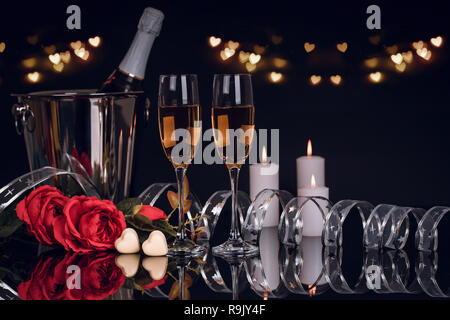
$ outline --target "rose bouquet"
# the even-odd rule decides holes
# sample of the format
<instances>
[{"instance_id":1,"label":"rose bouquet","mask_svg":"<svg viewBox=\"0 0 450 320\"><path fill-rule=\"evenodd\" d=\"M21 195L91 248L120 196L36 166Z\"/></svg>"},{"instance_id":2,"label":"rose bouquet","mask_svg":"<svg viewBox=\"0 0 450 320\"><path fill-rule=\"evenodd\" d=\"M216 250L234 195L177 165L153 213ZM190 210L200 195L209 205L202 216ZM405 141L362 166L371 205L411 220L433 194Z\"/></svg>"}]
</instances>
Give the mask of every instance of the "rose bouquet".
<instances>
[{"instance_id":1,"label":"rose bouquet","mask_svg":"<svg viewBox=\"0 0 450 320\"><path fill-rule=\"evenodd\" d=\"M168 216L159 208L143 204L139 198L128 198L115 205L112 201L99 199L95 197L79 196L67 197L59 189L45 185L36 189L17 204L16 209L17 218L24 222L28 231L43 245L63 247L66 251L70 251L82 253L114 249L116 240L120 238L126 228L132 228L136 233L141 245L153 231L160 231L167 238L175 237L177 227L170 224L169 219L172 213ZM187 227L199 217L198 213L194 218L186 222L186 230L191 233L192 242L201 231L201 227L193 232ZM167 195L169 202L174 209L178 204L172 200L177 196L170 190Z\"/></svg>"}]
</instances>

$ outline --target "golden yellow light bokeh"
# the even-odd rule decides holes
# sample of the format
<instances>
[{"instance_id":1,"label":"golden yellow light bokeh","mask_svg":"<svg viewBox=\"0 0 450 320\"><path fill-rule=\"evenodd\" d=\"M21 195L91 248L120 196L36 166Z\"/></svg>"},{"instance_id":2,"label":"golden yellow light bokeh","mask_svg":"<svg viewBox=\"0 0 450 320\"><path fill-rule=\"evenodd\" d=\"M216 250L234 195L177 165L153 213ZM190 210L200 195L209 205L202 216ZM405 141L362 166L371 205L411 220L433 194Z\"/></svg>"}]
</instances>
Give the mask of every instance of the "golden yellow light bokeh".
<instances>
[{"instance_id":1,"label":"golden yellow light bokeh","mask_svg":"<svg viewBox=\"0 0 450 320\"><path fill-rule=\"evenodd\" d=\"M249 59L250 54L249 52L241 51L239 53L239 59L240 63L246 63Z\"/></svg>"},{"instance_id":2,"label":"golden yellow light bokeh","mask_svg":"<svg viewBox=\"0 0 450 320\"><path fill-rule=\"evenodd\" d=\"M375 57L367 59L364 62L365 66L369 68L374 68L378 65L379 59Z\"/></svg>"},{"instance_id":3,"label":"golden yellow light bokeh","mask_svg":"<svg viewBox=\"0 0 450 320\"><path fill-rule=\"evenodd\" d=\"M339 75L332 75L331 77L330 75L330 80L332 84L338 86L340 85L342 81L342 77Z\"/></svg>"},{"instance_id":4,"label":"golden yellow light bokeh","mask_svg":"<svg viewBox=\"0 0 450 320\"><path fill-rule=\"evenodd\" d=\"M403 62L399 64L395 64L395 67L397 71L401 73L405 71L406 67L406 63L404 62Z\"/></svg>"},{"instance_id":5,"label":"golden yellow light bokeh","mask_svg":"<svg viewBox=\"0 0 450 320\"><path fill-rule=\"evenodd\" d=\"M245 65L246 69L248 72L252 72L256 70L256 64L252 64L249 62L248 61Z\"/></svg>"},{"instance_id":6,"label":"golden yellow light bokeh","mask_svg":"<svg viewBox=\"0 0 450 320\"><path fill-rule=\"evenodd\" d=\"M212 47L217 47L222 41L222 39L218 37L217 38L213 36L210 36L208 39L209 45Z\"/></svg>"},{"instance_id":7,"label":"golden yellow light bokeh","mask_svg":"<svg viewBox=\"0 0 450 320\"><path fill-rule=\"evenodd\" d=\"M320 75L312 75L310 78L310 83L313 85L317 85L321 82L322 78Z\"/></svg>"},{"instance_id":8,"label":"golden yellow light bokeh","mask_svg":"<svg viewBox=\"0 0 450 320\"><path fill-rule=\"evenodd\" d=\"M251 53L249 57L249 62L252 64L257 64L261 59L261 55L253 53Z\"/></svg>"},{"instance_id":9,"label":"golden yellow light bokeh","mask_svg":"<svg viewBox=\"0 0 450 320\"><path fill-rule=\"evenodd\" d=\"M229 40L226 44L226 46L230 49L234 51L239 47L239 42L235 42L231 40Z\"/></svg>"},{"instance_id":10,"label":"golden yellow light bokeh","mask_svg":"<svg viewBox=\"0 0 450 320\"><path fill-rule=\"evenodd\" d=\"M27 68L32 68L36 66L37 60L38 59L31 57L33 58L30 58L22 60L22 65Z\"/></svg>"},{"instance_id":11,"label":"golden yellow light bokeh","mask_svg":"<svg viewBox=\"0 0 450 320\"><path fill-rule=\"evenodd\" d=\"M56 54L50 55L48 56L49 60L54 64L58 64L61 60L60 54L58 53L54 53Z\"/></svg>"},{"instance_id":12,"label":"golden yellow light bokeh","mask_svg":"<svg viewBox=\"0 0 450 320\"><path fill-rule=\"evenodd\" d=\"M62 72L64 68L64 63L62 62L57 63L59 64L53 64L53 69L57 72Z\"/></svg>"},{"instance_id":13,"label":"golden yellow light bokeh","mask_svg":"<svg viewBox=\"0 0 450 320\"><path fill-rule=\"evenodd\" d=\"M274 58L273 61L274 66L278 68L285 68L287 66L288 62L286 59L278 58Z\"/></svg>"},{"instance_id":14,"label":"golden yellow light bokeh","mask_svg":"<svg viewBox=\"0 0 450 320\"><path fill-rule=\"evenodd\" d=\"M278 72L273 71L271 72L270 72L268 76L269 76L269 80L274 83L276 83L280 82L283 78L283 74Z\"/></svg>"},{"instance_id":15,"label":"golden yellow light bokeh","mask_svg":"<svg viewBox=\"0 0 450 320\"><path fill-rule=\"evenodd\" d=\"M377 72L370 73L369 76L369 80L375 83L379 83L382 79L383 78L383 74L381 72L377 71Z\"/></svg>"},{"instance_id":16,"label":"golden yellow light bokeh","mask_svg":"<svg viewBox=\"0 0 450 320\"><path fill-rule=\"evenodd\" d=\"M64 51L66 52L61 52L59 53L62 61L63 62L66 64L70 62L71 58L71 54L70 51Z\"/></svg>"},{"instance_id":17,"label":"golden yellow light bokeh","mask_svg":"<svg viewBox=\"0 0 450 320\"><path fill-rule=\"evenodd\" d=\"M403 60L403 57L401 53L396 53L398 54L392 54L391 56L391 60L396 64L401 64Z\"/></svg>"},{"instance_id":18,"label":"golden yellow light bokeh","mask_svg":"<svg viewBox=\"0 0 450 320\"><path fill-rule=\"evenodd\" d=\"M0 53L3 53L5 51L6 47L6 43L4 42L0 42Z\"/></svg>"},{"instance_id":19,"label":"golden yellow light bokeh","mask_svg":"<svg viewBox=\"0 0 450 320\"><path fill-rule=\"evenodd\" d=\"M432 38L430 40L431 44L436 47L440 47L441 46L443 42L443 38L440 36L436 36L438 37Z\"/></svg>"},{"instance_id":20,"label":"golden yellow light bokeh","mask_svg":"<svg viewBox=\"0 0 450 320\"><path fill-rule=\"evenodd\" d=\"M343 52L341 53L345 53L348 47L348 44L345 42L341 42L343 43L338 43L336 46L338 51Z\"/></svg>"},{"instance_id":21,"label":"golden yellow light bokeh","mask_svg":"<svg viewBox=\"0 0 450 320\"><path fill-rule=\"evenodd\" d=\"M307 53L308 53L312 52L315 48L315 44L307 42L305 43L304 44L304 48Z\"/></svg>"},{"instance_id":22,"label":"golden yellow light bokeh","mask_svg":"<svg viewBox=\"0 0 450 320\"><path fill-rule=\"evenodd\" d=\"M36 83L40 80L41 76L39 72L35 71L34 72L28 73L26 76L26 78L29 82Z\"/></svg>"},{"instance_id":23,"label":"golden yellow light bokeh","mask_svg":"<svg viewBox=\"0 0 450 320\"><path fill-rule=\"evenodd\" d=\"M88 39L88 43L93 47L97 47L101 44L101 40L100 36L96 36Z\"/></svg>"},{"instance_id":24,"label":"golden yellow light bokeh","mask_svg":"<svg viewBox=\"0 0 450 320\"><path fill-rule=\"evenodd\" d=\"M410 51L404 52L402 54L403 60L407 63L411 63L413 59L413 55L412 51L408 50Z\"/></svg>"}]
</instances>

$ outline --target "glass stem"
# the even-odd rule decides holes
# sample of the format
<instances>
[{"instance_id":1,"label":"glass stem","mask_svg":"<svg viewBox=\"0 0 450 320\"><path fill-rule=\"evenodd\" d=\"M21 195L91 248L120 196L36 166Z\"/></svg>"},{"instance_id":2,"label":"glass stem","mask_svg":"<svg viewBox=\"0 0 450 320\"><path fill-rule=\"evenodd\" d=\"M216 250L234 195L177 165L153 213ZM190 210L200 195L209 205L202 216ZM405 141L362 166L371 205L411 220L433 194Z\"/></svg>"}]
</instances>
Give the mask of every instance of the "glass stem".
<instances>
[{"instance_id":1,"label":"glass stem","mask_svg":"<svg viewBox=\"0 0 450 320\"><path fill-rule=\"evenodd\" d=\"M232 203L231 229L230 234L230 240L236 240L241 238L239 226L238 209L237 211L238 204L237 200L238 192L238 182L240 167L231 167L229 170L230 179L231 181Z\"/></svg>"},{"instance_id":2,"label":"glass stem","mask_svg":"<svg viewBox=\"0 0 450 320\"><path fill-rule=\"evenodd\" d=\"M239 288L238 284L239 278L239 270L240 268L238 264L233 263L231 264L230 264L232 279L232 299L234 300L238 300L239 292Z\"/></svg>"},{"instance_id":3,"label":"glass stem","mask_svg":"<svg viewBox=\"0 0 450 320\"><path fill-rule=\"evenodd\" d=\"M178 189L178 202L179 216L178 221L177 240L185 240L184 215L184 207L183 209L184 201L184 196L183 198L184 190L183 185L186 169L183 167L178 167L175 169Z\"/></svg>"},{"instance_id":4,"label":"glass stem","mask_svg":"<svg viewBox=\"0 0 450 320\"><path fill-rule=\"evenodd\" d=\"M179 278L180 300L184 300L186 299L185 294L185 266L183 265L179 265L178 267L177 265L179 277Z\"/></svg>"}]
</instances>

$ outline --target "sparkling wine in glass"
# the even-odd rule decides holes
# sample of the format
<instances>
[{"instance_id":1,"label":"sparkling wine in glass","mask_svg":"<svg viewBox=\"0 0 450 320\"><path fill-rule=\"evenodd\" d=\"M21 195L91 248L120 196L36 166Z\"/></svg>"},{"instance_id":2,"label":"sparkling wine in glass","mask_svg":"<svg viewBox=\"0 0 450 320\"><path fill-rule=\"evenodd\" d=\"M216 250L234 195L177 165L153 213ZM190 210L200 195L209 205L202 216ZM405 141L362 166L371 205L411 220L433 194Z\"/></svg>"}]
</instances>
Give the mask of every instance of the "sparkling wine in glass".
<instances>
[{"instance_id":1,"label":"sparkling wine in glass","mask_svg":"<svg viewBox=\"0 0 450 320\"><path fill-rule=\"evenodd\" d=\"M185 211L183 207L184 203L183 194L183 183L187 168L194 157L201 133L201 109L199 103L197 75L161 75L159 86L159 105L158 109L159 127L161 141L163 148L165 154L175 169L178 189L178 206L179 216L177 236L173 244L170 245L168 254L172 256L186 257L191 256L193 257L201 255L204 251L204 247L198 245L186 237L184 218Z\"/></svg>"},{"instance_id":2,"label":"sparkling wine in glass","mask_svg":"<svg viewBox=\"0 0 450 320\"><path fill-rule=\"evenodd\" d=\"M251 77L249 74L221 74L214 76L213 91L212 118L212 126L214 130L214 139L217 150L226 165L228 169L231 182L232 202L232 206L231 229L229 239L224 243L212 249L214 255L232 259L239 257L252 256L258 254L258 247L244 241L241 236L237 209L238 179L240 169L245 162L249 154L250 147L253 139L255 122L254 117L255 112L253 102L253 95Z\"/></svg>"}]
</instances>

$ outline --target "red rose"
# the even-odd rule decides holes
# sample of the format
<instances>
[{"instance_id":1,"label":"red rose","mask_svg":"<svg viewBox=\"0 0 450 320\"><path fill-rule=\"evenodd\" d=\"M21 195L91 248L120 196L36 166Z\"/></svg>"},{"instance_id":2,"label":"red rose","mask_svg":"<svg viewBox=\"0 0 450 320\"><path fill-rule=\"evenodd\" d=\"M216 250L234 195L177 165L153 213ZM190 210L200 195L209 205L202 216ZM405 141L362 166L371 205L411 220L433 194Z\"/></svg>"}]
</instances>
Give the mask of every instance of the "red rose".
<instances>
[{"instance_id":1,"label":"red rose","mask_svg":"<svg viewBox=\"0 0 450 320\"><path fill-rule=\"evenodd\" d=\"M29 231L30 232L35 235L36 239L43 244L50 245L58 244L53 231L57 219L63 215L63 208L69 199L62 194L62 192L55 188L46 185L40 187L33 191L16 206L17 217L25 222Z\"/></svg>"},{"instance_id":2,"label":"red rose","mask_svg":"<svg viewBox=\"0 0 450 320\"><path fill-rule=\"evenodd\" d=\"M56 255L52 253L42 255L37 265L31 273L29 280L20 284L18 288L18 293L21 298L27 300L97 300L104 299L118 290L125 283L125 277L120 269L115 264L115 253L109 253L105 252L86 254L68 253L64 256ZM79 273L75 274L73 269L68 269L71 265L79 268Z\"/></svg>"},{"instance_id":3,"label":"red rose","mask_svg":"<svg viewBox=\"0 0 450 320\"><path fill-rule=\"evenodd\" d=\"M146 289L151 289L159 286L164 284L168 276L167 273L162 279L158 280L154 280L150 283L146 285L142 286L140 287L145 290Z\"/></svg>"},{"instance_id":4,"label":"red rose","mask_svg":"<svg viewBox=\"0 0 450 320\"><path fill-rule=\"evenodd\" d=\"M161 209L151 206L147 205L143 205L138 213L148 218L153 221L161 219L167 219L167 217L165 213Z\"/></svg>"},{"instance_id":5,"label":"red rose","mask_svg":"<svg viewBox=\"0 0 450 320\"><path fill-rule=\"evenodd\" d=\"M99 251L113 249L115 240L120 237L121 233L127 227L123 213L117 209L115 205L109 200L100 200L95 197L75 196L68 201L63 210L64 215L54 225L55 238L68 250L79 252Z\"/></svg>"}]
</instances>

